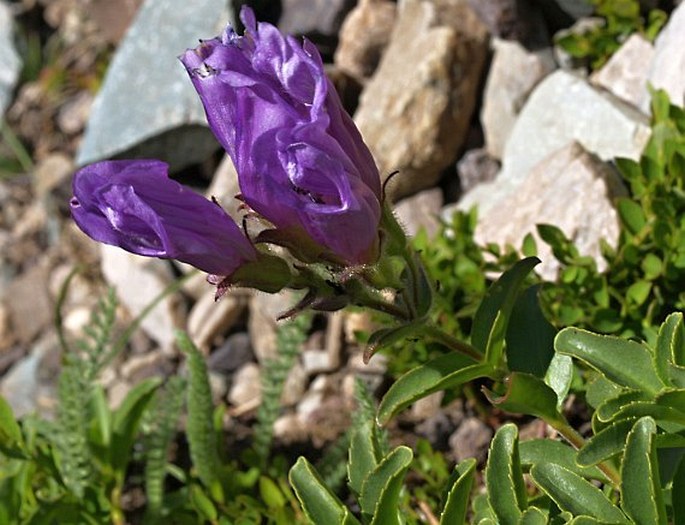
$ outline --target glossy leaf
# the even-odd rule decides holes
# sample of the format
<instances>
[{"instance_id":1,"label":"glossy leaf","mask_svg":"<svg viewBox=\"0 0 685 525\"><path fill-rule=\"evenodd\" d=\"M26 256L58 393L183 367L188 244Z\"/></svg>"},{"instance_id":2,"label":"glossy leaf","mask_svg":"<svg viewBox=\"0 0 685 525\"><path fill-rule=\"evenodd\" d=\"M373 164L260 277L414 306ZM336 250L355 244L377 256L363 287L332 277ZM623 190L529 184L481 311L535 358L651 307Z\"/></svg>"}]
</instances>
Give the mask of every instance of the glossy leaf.
<instances>
[{"instance_id":1,"label":"glossy leaf","mask_svg":"<svg viewBox=\"0 0 685 525\"><path fill-rule=\"evenodd\" d=\"M518 373L512 373L506 380L506 393L502 396L497 396L492 392L484 388L484 393L492 404L508 412L532 415L539 417L549 423L556 422L566 422L557 409L557 394L540 379L530 374Z\"/></svg>"},{"instance_id":2,"label":"glossy leaf","mask_svg":"<svg viewBox=\"0 0 685 525\"><path fill-rule=\"evenodd\" d=\"M610 336L597 335L591 332L576 328L567 328L559 332L555 340L555 349L562 354L569 355L583 361L603 374L609 379L620 385L654 394L658 392L664 385L655 372L649 350L642 345L633 341Z\"/></svg>"},{"instance_id":3,"label":"glossy leaf","mask_svg":"<svg viewBox=\"0 0 685 525\"><path fill-rule=\"evenodd\" d=\"M471 339L473 346L486 355L488 345L494 343L491 339L490 335L498 315L503 315L506 324L521 287L526 277L540 261L535 257L529 257L517 262L512 268L502 274L500 278L491 286L479 307L474 317Z\"/></svg>"},{"instance_id":4,"label":"glossy leaf","mask_svg":"<svg viewBox=\"0 0 685 525\"><path fill-rule=\"evenodd\" d=\"M560 465L569 470L585 478L601 480L606 482L606 477L597 467L579 465L577 461L578 451L563 442L544 438L546 439L536 439L524 441L519 444L520 459L523 469L529 469L534 465L540 463L552 463Z\"/></svg>"},{"instance_id":5,"label":"glossy leaf","mask_svg":"<svg viewBox=\"0 0 685 525\"><path fill-rule=\"evenodd\" d=\"M381 401L378 410L378 420L381 424L385 424L398 412L418 400L434 392L457 386L480 377L489 377L492 373L492 369L489 365L476 363L472 359L458 354L452 353L441 356L411 370L399 378L390 388Z\"/></svg>"},{"instance_id":6,"label":"glossy leaf","mask_svg":"<svg viewBox=\"0 0 685 525\"><path fill-rule=\"evenodd\" d=\"M380 459L376 446L376 441L373 435L375 424L373 421L366 421L355 430L350 443L348 469L349 486L356 494L360 494L362 489L362 485L367 476L377 465Z\"/></svg>"},{"instance_id":7,"label":"glossy leaf","mask_svg":"<svg viewBox=\"0 0 685 525\"><path fill-rule=\"evenodd\" d=\"M642 418L634 426L627 438L625 451L621 467L621 479L622 505L627 515L638 525L666 525L667 521L662 491L660 486L655 444L656 424L652 418Z\"/></svg>"},{"instance_id":8,"label":"glossy leaf","mask_svg":"<svg viewBox=\"0 0 685 525\"><path fill-rule=\"evenodd\" d=\"M570 357L561 354L555 353L544 376L544 381L557 395L557 409L561 410L564 401L570 388L573 378L573 362Z\"/></svg>"},{"instance_id":9,"label":"glossy leaf","mask_svg":"<svg viewBox=\"0 0 685 525\"><path fill-rule=\"evenodd\" d=\"M597 409L595 415L600 421L607 422L611 420L622 408L636 402L648 401L652 398L640 390L624 390L616 396L606 400Z\"/></svg>"},{"instance_id":10,"label":"glossy leaf","mask_svg":"<svg viewBox=\"0 0 685 525\"><path fill-rule=\"evenodd\" d=\"M468 509L468 505L476 471L477 460L470 458L458 464L455 468L455 472L458 476L449 489L444 498L445 502L440 517L440 525L460 525L465 523Z\"/></svg>"},{"instance_id":11,"label":"glossy leaf","mask_svg":"<svg viewBox=\"0 0 685 525\"><path fill-rule=\"evenodd\" d=\"M544 377L554 355L554 339L556 331L543 315L540 305L538 296L539 286L530 286L519 295L511 312L510 319L506 333L506 349L508 370L529 373L539 377Z\"/></svg>"},{"instance_id":12,"label":"glossy leaf","mask_svg":"<svg viewBox=\"0 0 685 525\"><path fill-rule=\"evenodd\" d=\"M339 524L344 525L359 525L358 521L341 501L327 488L314 468L304 457L300 457L290 471L289 478L290 483L308 519L315 525Z\"/></svg>"},{"instance_id":13,"label":"glossy leaf","mask_svg":"<svg viewBox=\"0 0 685 525\"><path fill-rule=\"evenodd\" d=\"M596 434L586 442L582 449L579 450L576 460L579 465L587 467L597 464L623 452L627 435L633 426L635 421L634 419L626 419L614 423Z\"/></svg>"},{"instance_id":14,"label":"glossy leaf","mask_svg":"<svg viewBox=\"0 0 685 525\"><path fill-rule=\"evenodd\" d=\"M405 476L413 457L412 450L405 446L400 446L387 455L366 478L363 484L359 500L362 513L371 517L370 525L397 525L401 523L399 513L399 498Z\"/></svg>"},{"instance_id":15,"label":"glossy leaf","mask_svg":"<svg viewBox=\"0 0 685 525\"><path fill-rule=\"evenodd\" d=\"M607 524L619 524L628 523L627 517L595 486L581 477L559 465L548 463L542 463L534 466L531 470L531 476L536 485L542 490L563 510L575 515L587 515Z\"/></svg>"},{"instance_id":16,"label":"glossy leaf","mask_svg":"<svg viewBox=\"0 0 685 525\"><path fill-rule=\"evenodd\" d=\"M519 520L518 525L546 525L548 521L546 514L539 509L535 507L530 507L522 514Z\"/></svg>"},{"instance_id":17,"label":"glossy leaf","mask_svg":"<svg viewBox=\"0 0 685 525\"><path fill-rule=\"evenodd\" d=\"M497 431L491 443L485 474L489 505L502 525L516 525L527 506L527 498L520 461L518 447L518 428L513 424L506 424Z\"/></svg>"}]
</instances>

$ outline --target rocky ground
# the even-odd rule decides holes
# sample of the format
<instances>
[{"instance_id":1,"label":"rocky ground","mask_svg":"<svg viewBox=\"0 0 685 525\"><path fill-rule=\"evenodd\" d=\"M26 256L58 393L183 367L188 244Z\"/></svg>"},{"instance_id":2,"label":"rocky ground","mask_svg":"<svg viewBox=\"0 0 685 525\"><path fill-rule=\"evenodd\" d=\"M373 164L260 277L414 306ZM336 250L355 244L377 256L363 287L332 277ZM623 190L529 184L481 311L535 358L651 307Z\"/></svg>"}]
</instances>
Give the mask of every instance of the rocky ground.
<instances>
[{"instance_id":1,"label":"rocky ground","mask_svg":"<svg viewBox=\"0 0 685 525\"><path fill-rule=\"evenodd\" d=\"M283 0L279 9L276 2L255 2L260 18L277 23L282 30L313 39L328 62L329 73L371 149L383 174L401 171L389 187L399 215L411 234L422 226L435 233L441 215L479 205L478 241L518 245L537 222L554 223L576 241L582 254L599 256L599 238L616 241L619 223L611 201L625 190L610 160L618 156L637 158L649 135L649 97L646 84L666 89L675 103L685 103L685 4L661 2L671 17L654 44L637 34L627 39L608 63L593 73L552 44L554 33L587 23L588 10L571 0L405 0L397 3L387 0ZM191 5L180 0L26 0L0 3L0 109L5 115L0 164L0 392L20 415L33 411L51 414L62 352L54 325L56 303L66 277L78 266L60 311L68 337L78 337L107 286L116 286L121 329L188 268L165 261L144 259L88 240L69 219L70 176L78 165L110 157L160 157L171 164L177 178L215 197L236 214L236 174L206 126L203 111L176 55L202 38L215 36L239 7L222 0L198 0ZM215 304L212 289L200 274L189 277L179 292L164 297L101 380L115 406L135 383L148 376L174 374L183 362L174 343L173 329L184 328L207 356L215 397L229 405L227 427L246 435L260 401L259 377L264 361L276 355L275 318L291 304L290 298L233 290ZM349 424L355 377L362 376L378 395L388 385L387 356L377 355L365 366L354 334L371 321L358 313L337 313L316 318L311 334L287 380L275 432L278 445L312 443L319 447L334 440ZM455 460L483 455L492 433L491 423L477 417L477 407L459 400L444 404L440 394L419 402L395 423L405 442L424 436ZM543 275L554 276L556 267L543 250ZM527 430L536 435L546 431L538 425Z\"/></svg>"}]
</instances>

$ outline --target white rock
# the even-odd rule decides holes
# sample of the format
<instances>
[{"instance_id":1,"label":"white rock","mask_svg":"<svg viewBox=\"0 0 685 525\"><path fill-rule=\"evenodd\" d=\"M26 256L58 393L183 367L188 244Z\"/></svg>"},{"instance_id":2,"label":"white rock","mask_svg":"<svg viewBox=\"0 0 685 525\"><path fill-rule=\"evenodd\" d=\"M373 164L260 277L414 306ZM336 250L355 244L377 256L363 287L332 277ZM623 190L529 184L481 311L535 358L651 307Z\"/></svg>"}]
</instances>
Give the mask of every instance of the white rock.
<instances>
[{"instance_id":1,"label":"white rock","mask_svg":"<svg viewBox=\"0 0 685 525\"><path fill-rule=\"evenodd\" d=\"M240 407L241 405L254 403L258 405L258 400L261 399L261 395L260 370L258 365L254 363L248 363L239 369L233 376L233 383L229 391L227 399L233 405Z\"/></svg>"},{"instance_id":2,"label":"white rock","mask_svg":"<svg viewBox=\"0 0 685 525\"><path fill-rule=\"evenodd\" d=\"M189 335L198 348L204 351L208 351L214 339L223 334L234 325L246 306L246 298L242 294L229 291L217 302L212 295L208 294L201 297L190 310L187 329Z\"/></svg>"},{"instance_id":3,"label":"white rock","mask_svg":"<svg viewBox=\"0 0 685 525\"><path fill-rule=\"evenodd\" d=\"M276 294L256 293L250 302L250 316L248 322L248 329L252 343L255 356L260 363L278 357L276 334L278 316L286 311L296 303L296 298L292 293L286 291Z\"/></svg>"},{"instance_id":4,"label":"white rock","mask_svg":"<svg viewBox=\"0 0 685 525\"><path fill-rule=\"evenodd\" d=\"M504 151L505 145L518 115L534 87L556 67L550 49L533 52L526 50L519 42L495 39L492 44L494 53L485 88L481 118L487 151L494 158L501 159Z\"/></svg>"},{"instance_id":5,"label":"white rock","mask_svg":"<svg viewBox=\"0 0 685 525\"><path fill-rule=\"evenodd\" d=\"M655 44L655 54L649 71L648 80L654 88L667 90L672 103L685 107L685 3L681 2L679 6L673 11L668 22L657 38ZM642 108L649 112L650 100L646 94L642 101Z\"/></svg>"},{"instance_id":6,"label":"white rock","mask_svg":"<svg viewBox=\"0 0 685 525\"><path fill-rule=\"evenodd\" d=\"M168 263L131 254L119 248L101 244L102 270L106 280L116 288L116 292L121 302L134 317L141 313L173 280ZM166 296L142 321L141 327L161 348L166 353L174 353L174 330L184 325L184 317L180 310L177 295L171 294Z\"/></svg>"},{"instance_id":7,"label":"white rock","mask_svg":"<svg viewBox=\"0 0 685 525\"><path fill-rule=\"evenodd\" d=\"M286 444L304 441L307 437L308 434L306 426L296 414L285 414L277 419L274 423L273 430L274 438Z\"/></svg>"},{"instance_id":8,"label":"white rock","mask_svg":"<svg viewBox=\"0 0 685 525\"><path fill-rule=\"evenodd\" d=\"M602 68L590 76L590 82L612 93L618 97L636 107L640 107L641 102L647 95L647 77L651 61L654 55L654 46L640 34L635 33L626 40L621 47Z\"/></svg>"},{"instance_id":9,"label":"white rock","mask_svg":"<svg viewBox=\"0 0 685 525\"><path fill-rule=\"evenodd\" d=\"M307 375L313 375L334 370L337 366L332 363L329 354L322 350L304 350L302 353L302 361L304 370Z\"/></svg>"},{"instance_id":10,"label":"white rock","mask_svg":"<svg viewBox=\"0 0 685 525\"><path fill-rule=\"evenodd\" d=\"M6 108L10 101L13 90L21 69L21 61L14 45L14 33L12 13L9 5L2 1L0 4L0 115L4 114Z\"/></svg>"},{"instance_id":11,"label":"white rock","mask_svg":"<svg viewBox=\"0 0 685 525\"><path fill-rule=\"evenodd\" d=\"M608 93L600 93L583 79L563 70L557 70L542 81L532 93L520 114L505 148L502 169L495 181L478 186L464 196L458 204L458 209L467 210L477 204L481 215L496 207L501 208L501 199L516 191L533 167L549 155L575 140L587 150L604 160L622 157L638 159L650 135L647 116Z\"/></svg>"},{"instance_id":12,"label":"white rock","mask_svg":"<svg viewBox=\"0 0 685 525\"><path fill-rule=\"evenodd\" d=\"M297 362L291 369L284 383L281 398L281 404L286 407L296 405L303 397L307 389L307 383L308 375L302 365Z\"/></svg>"},{"instance_id":13,"label":"white rock","mask_svg":"<svg viewBox=\"0 0 685 525\"><path fill-rule=\"evenodd\" d=\"M422 192L402 200L395 205L395 212L406 233L410 236L415 236L421 229L425 230L429 237L433 237L440 225L439 216L439 211L443 204L443 196L441 188L433 188Z\"/></svg>"},{"instance_id":14,"label":"white rock","mask_svg":"<svg viewBox=\"0 0 685 525\"><path fill-rule=\"evenodd\" d=\"M612 202L626 192L618 174L608 165L574 142L549 156L536 166L515 193L504 198L496 208L492 208L482 216L476 229L476 241L483 244L493 242L503 246L509 243L518 249L526 233L533 233L537 240L538 256L543 261L535 270L547 280L555 279L558 269L558 262L553 257L550 248L536 236L535 225L543 223L556 225L575 243L581 254L593 256L602 270L606 262L601 258L600 239L604 239L612 245L616 245L620 229L618 217Z\"/></svg>"}]
</instances>

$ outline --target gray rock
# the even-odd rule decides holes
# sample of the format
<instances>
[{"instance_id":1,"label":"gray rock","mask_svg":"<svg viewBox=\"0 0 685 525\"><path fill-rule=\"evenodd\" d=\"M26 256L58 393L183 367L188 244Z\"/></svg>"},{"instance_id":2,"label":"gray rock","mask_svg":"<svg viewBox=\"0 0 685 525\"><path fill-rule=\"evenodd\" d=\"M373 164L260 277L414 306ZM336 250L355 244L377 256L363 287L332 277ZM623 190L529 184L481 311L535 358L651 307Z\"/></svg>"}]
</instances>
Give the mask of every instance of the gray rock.
<instances>
[{"instance_id":1,"label":"gray rock","mask_svg":"<svg viewBox=\"0 0 685 525\"><path fill-rule=\"evenodd\" d=\"M546 49L538 52L530 52L517 42L495 39L492 45L494 53L485 88L481 119L488 153L496 159L501 159L504 151L505 145L517 118L529 95L536 85L556 67L550 50Z\"/></svg>"},{"instance_id":2,"label":"gray rock","mask_svg":"<svg viewBox=\"0 0 685 525\"><path fill-rule=\"evenodd\" d=\"M491 34L495 37L522 42L528 47L535 48L544 47L549 37L541 10L529 0L470 0L471 5L488 28Z\"/></svg>"},{"instance_id":3,"label":"gray rock","mask_svg":"<svg viewBox=\"0 0 685 525\"><path fill-rule=\"evenodd\" d=\"M588 16L593 12L594 8L591 3L585 0L553 0L564 12L576 19Z\"/></svg>"},{"instance_id":4,"label":"gray rock","mask_svg":"<svg viewBox=\"0 0 685 525\"><path fill-rule=\"evenodd\" d=\"M214 298L214 294L209 291L197 301L189 312L187 331L194 343L203 351L208 352L216 338L226 333L235 323L244 311L247 303L248 295L240 292L229 291L217 302Z\"/></svg>"},{"instance_id":5,"label":"gray rock","mask_svg":"<svg viewBox=\"0 0 685 525\"><path fill-rule=\"evenodd\" d=\"M21 68L21 61L14 45L14 32L12 12L9 5L0 0L0 115L3 115L11 99L15 85L18 79Z\"/></svg>"},{"instance_id":6,"label":"gray rock","mask_svg":"<svg viewBox=\"0 0 685 525\"><path fill-rule=\"evenodd\" d=\"M194 47L200 38L209 38L219 34L233 15L228 10L228 2L220 0L198 0L190 6L181 0L158 1L147 0L142 6L110 64L104 83L94 102L86 131L77 159L79 165L115 156L141 156L162 158L171 165L172 169L203 160L213 151L218 149L218 144L207 127L204 111L197 95L177 56L187 48Z\"/></svg>"},{"instance_id":7,"label":"gray rock","mask_svg":"<svg viewBox=\"0 0 685 525\"><path fill-rule=\"evenodd\" d=\"M657 38L655 44L655 53L648 76L648 80L654 88L666 90L672 102L681 106L685 106L685 3L681 3L671 14L670 19ZM645 95L642 101L642 108L648 112L650 101L649 96Z\"/></svg>"},{"instance_id":8,"label":"gray rock","mask_svg":"<svg viewBox=\"0 0 685 525\"><path fill-rule=\"evenodd\" d=\"M440 224L439 217L439 211L443 204L443 197L442 190L438 188L433 188L404 199L395 205L395 212L406 233L410 236L415 236L421 229L425 230L429 237L433 237L439 228Z\"/></svg>"},{"instance_id":9,"label":"gray rock","mask_svg":"<svg viewBox=\"0 0 685 525\"><path fill-rule=\"evenodd\" d=\"M21 344L25 345L32 341L37 335L52 324L53 318L53 307L49 295L49 264L47 260L33 266L13 280L8 287L4 302L8 309L11 322L16 338Z\"/></svg>"},{"instance_id":10,"label":"gray rock","mask_svg":"<svg viewBox=\"0 0 685 525\"><path fill-rule=\"evenodd\" d=\"M647 77L651 61L654 55L654 46L641 35L636 33L629 37L621 47L602 68L590 76L590 82L612 93L618 97L636 107L640 107L641 102L647 97Z\"/></svg>"},{"instance_id":11,"label":"gray rock","mask_svg":"<svg viewBox=\"0 0 685 525\"><path fill-rule=\"evenodd\" d=\"M510 244L519 249L526 233L533 233L537 240L538 257L543 261L535 270L547 280L555 279L559 268L557 260L553 258L550 248L537 237L534 225L542 223L556 225L573 241L581 254L594 256L601 271L607 265L601 257L600 238L616 246L620 229L618 216L613 205L614 199L627 193L618 174L615 170L574 142L549 156L537 165L515 192L501 200L498 205L480 217L476 230L476 240L482 244L493 242L502 246Z\"/></svg>"},{"instance_id":12,"label":"gray rock","mask_svg":"<svg viewBox=\"0 0 685 525\"><path fill-rule=\"evenodd\" d=\"M458 462L471 457L475 458L479 461L484 461L487 449L493 434L492 429L475 417L466 418L448 440L454 458Z\"/></svg>"},{"instance_id":13,"label":"gray rock","mask_svg":"<svg viewBox=\"0 0 685 525\"><path fill-rule=\"evenodd\" d=\"M361 0L346 18L341 29L339 44L335 53L335 63L340 69L361 82L365 81L373 74L390 39L390 35L395 22L397 7L395 3L388 0Z\"/></svg>"},{"instance_id":14,"label":"gray rock","mask_svg":"<svg viewBox=\"0 0 685 525\"><path fill-rule=\"evenodd\" d=\"M307 36L326 54L332 53L336 46L339 32L343 21L348 12L353 8L356 2L355 0L281 0L282 11L278 26L284 33Z\"/></svg>"},{"instance_id":15,"label":"gray rock","mask_svg":"<svg viewBox=\"0 0 685 525\"><path fill-rule=\"evenodd\" d=\"M638 159L650 135L647 116L608 93L601 93L589 85L584 79L559 69L544 79L532 93L517 120L505 148L501 171L495 181L478 186L464 196L459 203L459 209L468 209L477 204L481 215L498 205L503 197L516 191L533 167L546 157L575 140L587 150L605 160L621 157Z\"/></svg>"},{"instance_id":16,"label":"gray rock","mask_svg":"<svg viewBox=\"0 0 685 525\"><path fill-rule=\"evenodd\" d=\"M456 159L458 149L465 140L487 51L488 37L487 30L465 0L408 0L398 5L398 17L389 44L374 75L364 89L354 118L373 154L383 178L395 170L401 171L387 188L393 200L435 184L440 177L442 170Z\"/></svg>"},{"instance_id":17,"label":"gray rock","mask_svg":"<svg viewBox=\"0 0 685 525\"><path fill-rule=\"evenodd\" d=\"M139 314L174 280L168 262L133 255L119 248L101 244L102 271L105 278L116 290L118 298L134 317ZM141 326L145 333L157 343L165 353L174 354L174 330L185 325L185 317L179 307L178 295L168 295L143 319Z\"/></svg>"},{"instance_id":18,"label":"gray rock","mask_svg":"<svg viewBox=\"0 0 685 525\"><path fill-rule=\"evenodd\" d=\"M207 359L207 365L210 370L218 373L229 374L252 360L253 356L252 348L248 334L244 332L239 332L229 336L221 346L209 355Z\"/></svg>"},{"instance_id":19,"label":"gray rock","mask_svg":"<svg viewBox=\"0 0 685 525\"><path fill-rule=\"evenodd\" d=\"M478 148L467 151L457 163L457 170L461 193L464 194L480 184L492 181L496 178L500 170L500 163L487 152L485 148Z\"/></svg>"},{"instance_id":20,"label":"gray rock","mask_svg":"<svg viewBox=\"0 0 685 525\"><path fill-rule=\"evenodd\" d=\"M134 385L148 378L157 376L160 377L166 377L172 373L174 366L167 355L164 355L161 351L157 350L146 354L132 356L121 366L120 373L121 378Z\"/></svg>"}]
</instances>

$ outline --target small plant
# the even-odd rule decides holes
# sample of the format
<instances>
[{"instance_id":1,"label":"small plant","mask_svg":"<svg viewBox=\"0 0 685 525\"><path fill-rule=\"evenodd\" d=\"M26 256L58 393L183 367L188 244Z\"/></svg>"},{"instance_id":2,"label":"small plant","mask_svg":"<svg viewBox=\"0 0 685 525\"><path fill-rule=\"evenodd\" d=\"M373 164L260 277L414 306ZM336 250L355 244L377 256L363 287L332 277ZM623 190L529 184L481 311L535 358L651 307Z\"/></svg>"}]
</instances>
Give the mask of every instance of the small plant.
<instances>
[{"instance_id":1,"label":"small plant","mask_svg":"<svg viewBox=\"0 0 685 525\"><path fill-rule=\"evenodd\" d=\"M591 26L586 30L580 33L571 32L557 38L556 43L572 56L576 58L586 59L593 70L601 68L631 34L639 33L652 42L666 21L667 15L663 11L656 9L651 10L643 17L639 0L589 0L595 7L595 15L601 18L601 24Z\"/></svg>"}]
</instances>

